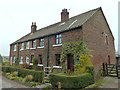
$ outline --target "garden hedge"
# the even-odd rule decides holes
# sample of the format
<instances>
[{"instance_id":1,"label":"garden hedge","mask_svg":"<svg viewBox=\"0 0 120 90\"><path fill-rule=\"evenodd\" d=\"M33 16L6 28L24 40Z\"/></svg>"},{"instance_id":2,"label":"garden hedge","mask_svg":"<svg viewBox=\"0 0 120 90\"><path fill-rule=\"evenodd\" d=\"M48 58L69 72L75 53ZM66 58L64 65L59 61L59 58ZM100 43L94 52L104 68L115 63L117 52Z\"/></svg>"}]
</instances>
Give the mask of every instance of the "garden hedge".
<instances>
[{"instance_id":1,"label":"garden hedge","mask_svg":"<svg viewBox=\"0 0 120 90\"><path fill-rule=\"evenodd\" d=\"M39 82L42 83L44 76L44 72L42 71L37 71L28 69L20 68L9 66L3 66L2 69L2 71L6 73L10 72L11 73L15 71L19 72L18 73L18 76L23 77L23 78L28 75L32 75L33 77L33 81Z\"/></svg>"},{"instance_id":2,"label":"garden hedge","mask_svg":"<svg viewBox=\"0 0 120 90\"><path fill-rule=\"evenodd\" d=\"M61 87L64 88L79 88L80 89L85 87L89 85L94 83L94 78L90 73L86 73L78 75L71 76L65 75L63 75L51 73L49 77L50 82L54 88L55 87L58 85L58 82L61 82Z\"/></svg>"},{"instance_id":3,"label":"garden hedge","mask_svg":"<svg viewBox=\"0 0 120 90\"><path fill-rule=\"evenodd\" d=\"M94 70L94 67L92 66L86 66L85 68L87 69L85 70L87 74L88 73L90 73L93 77L95 72Z\"/></svg>"}]
</instances>

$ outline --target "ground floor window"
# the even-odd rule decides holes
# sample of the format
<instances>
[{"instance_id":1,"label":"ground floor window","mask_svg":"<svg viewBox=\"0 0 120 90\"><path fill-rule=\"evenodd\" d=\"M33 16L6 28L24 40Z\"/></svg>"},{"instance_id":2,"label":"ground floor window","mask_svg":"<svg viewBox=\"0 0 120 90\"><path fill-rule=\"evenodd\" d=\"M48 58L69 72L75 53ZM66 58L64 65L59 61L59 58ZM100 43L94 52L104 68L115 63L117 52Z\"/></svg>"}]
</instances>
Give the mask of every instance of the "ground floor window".
<instances>
[{"instance_id":1,"label":"ground floor window","mask_svg":"<svg viewBox=\"0 0 120 90\"><path fill-rule=\"evenodd\" d=\"M26 56L26 63L29 64L29 56Z\"/></svg>"},{"instance_id":2,"label":"ground floor window","mask_svg":"<svg viewBox=\"0 0 120 90\"><path fill-rule=\"evenodd\" d=\"M12 55L11 57L10 61L11 59L10 63L12 66Z\"/></svg>"},{"instance_id":3,"label":"ground floor window","mask_svg":"<svg viewBox=\"0 0 120 90\"><path fill-rule=\"evenodd\" d=\"M55 54L56 58L56 66L59 66L60 64L60 54Z\"/></svg>"},{"instance_id":4,"label":"ground floor window","mask_svg":"<svg viewBox=\"0 0 120 90\"><path fill-rule=\"evenodd\" d=\"M14 59L13 63L15 63L15 61L16 57L14 55Z\"/></svg>"},{"instance_id":5,"label":"ground floor window","mask_svg":"<svg viewBox=\"0 0 120 90\"><path fill-rule=\"evenodd\" d=\"M23 56L21 56L21 62L20 62L22 65L23 61Z\"/></svg>"},{"instance_id":6,"label":"ground floor window","mask_svg":"<svg viewBox=\"0 0 120 90\"><path fill-rule=\"evenodd\" d=\"M30 63L34 62L33 61L34 55L31 55L31 62Z\"/></svg>"},{"instance_id":7,"label":"ground floor window","mask_svg":"<svg viewBox=\"0 0 120 90\"><path fill-rule=\"evenodd\" d=\"M39 55L39 63L42 64L42 55Z\"/></svg>"}]
</instances>

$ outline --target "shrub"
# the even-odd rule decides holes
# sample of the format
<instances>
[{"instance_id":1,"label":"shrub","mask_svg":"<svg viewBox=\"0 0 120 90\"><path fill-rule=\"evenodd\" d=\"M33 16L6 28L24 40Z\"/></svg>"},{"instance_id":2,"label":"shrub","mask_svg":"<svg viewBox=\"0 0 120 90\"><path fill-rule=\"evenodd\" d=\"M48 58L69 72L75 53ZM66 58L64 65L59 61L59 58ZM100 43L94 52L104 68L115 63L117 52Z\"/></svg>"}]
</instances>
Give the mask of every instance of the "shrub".
<instances>
[{"instance_id":1,"label":"shrub","mask_svg":"<svg viewBox=\"0 0 120 90\"><path fill-rule=\"evenodd\" d=\"M9 76L10 74L11 73L6 73L6 76Z\"/></svg>"},{"instance_id":2,"label":"shrub","mask_svg":"<svg viewBox=\"0 0 120 90\"><path fill-rule=\"evenodd\" d=\"M94 78L91 74L87 73L82 74L78 75L70 76L57 74L51 73L49 77L49 79L53 87L56 87L58 83L58 82L62 82L61 83L62 88L80 88L78 89L83 88L89 85L94 83Z\"/></svg>"},{"instance_id":3,"label":"shrub","mask_svg":"<svg viewBox=\"0 0 120 90\"><path fill-rule=\"evenodd\" d=\"M31 66L29 64L25 63L24 64L23 62L22 67L27 69L31 69Z\"/></svg>"},{"instance_id":4,"label":"shrub","mask_svg":"<svg viewBox=\"0 0 120 90\"><path fill-rule=\"evenodd\" d=\"M14 71L16 72L14 72L11 74L15 77L18 76L18 72Z\"/></svg>"},{"instance_id":5,"label":"shrub","mask_svg":"<svg viewBox=\"0 0 120 90\"><path fill-rule=\"evenodd\" d=\"M44 75L43 71L38 71L32 70L21 68L14 67L8 66L4 66L6 67L2 67L2 71L8 73L8 72L13 73L11 72L17 71L18 72L18 76L23 77L23 78L28 75L32 75L33 77L33 81L39 82L42 83Z\"/></svg>"},{"instance_id":6,"label":"shrub","mask_svg":"<svg viewBox=\"0 0 120 90\"><path fill-rule=\"evenodd\" d=\"M24 80L28 82L33 80L33 76L32 75L28 75L24 78L26 79Z\"/></svg>"},{"instance_id":7,"label":"shrub","mask_svg":"<svg viewBox=\"0 0 120 90\"><path fill-rule=\"evenodd\" d=\"M37 58L33 58L33 66L37 66L38 62Z\"/></svg>"},{"instance_id":8,"label":"shrub","mask_svg":"<svg viewBox=\"0 0 120 90\"><path fill-rule=\"evenodd\" d=\"M11 80L13 80L17 77L10 77Z\"/></svg>"},{"instance_id":9,"label":"shrub","mask_svg":"<svg viewBox=\"0 0 120 90\"><path fill-rule=\"evenodd\" d=\"M95 73L94 68L93 66L86 66L86 73L90 73L93 77L94 75L94 71Z\"/></svg>"}]
</instances>

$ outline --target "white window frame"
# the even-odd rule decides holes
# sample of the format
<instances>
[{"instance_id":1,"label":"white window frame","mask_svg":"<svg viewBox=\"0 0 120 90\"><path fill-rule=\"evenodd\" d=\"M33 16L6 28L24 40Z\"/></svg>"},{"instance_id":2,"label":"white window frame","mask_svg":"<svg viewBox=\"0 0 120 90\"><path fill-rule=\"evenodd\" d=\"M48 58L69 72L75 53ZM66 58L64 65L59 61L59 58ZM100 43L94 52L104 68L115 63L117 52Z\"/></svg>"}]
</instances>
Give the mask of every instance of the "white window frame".
<instances>
[{"instance_id":1,"label":"white window frame","mask_svg":"<svg viewBox=\"0 0 120 90\"><path fill-rule=\"evenodd\" d=\"M16 47L17 47L15 43L14 47L14 51L16 51Z\"/></svg>"},{"instance_id":2,"label":"white window frame","mask_svg":"<svg viewBox=\"0 0 120 90\"><path fill-rule=\"evenodd\" d=\"M32 43L32 48L36 48L36 40L33 40Z\"/></svg>"},{"instance_id":3,"label":"white window frame","mask_svg":"<svg viewBox=\"0 0 120 90\"><path fill-rule=\"evenodd\" d=\"M41 38L40 41L40 47L44 47L44 38Z\"/></svg>"},{"instance_id":4,"label":"white window frame","mask_svg":"<svg viewBox=\"0 0 120 90\"><path fill-rule=\"evenodd\" d=\"M14 56L13 64L14 62L15 64L16 57Z\"/></svg>"},{"instance_id":5,"label":"white window frame","mask_svg":"<svg viewBox=\"0 0 120 90\"><path fill-rule=\"evenodd\" d=\"M24 50L24 43L21 43L21 50Z\"/></svg>"},{"instance_id":6,"label":"white window frame","mask_svg":"<svg viewBox=\"0 0 120 90\"><path fill-rule=\"evenodd\" d=\"M61 38L61 34L57 34L55 40L56 38L55 42L57 44L55 45L62 44Z\"/></svg>"},{"instance_id":7,"label":"white window frame","mask_svg":"<svg viewBox=\"0 0 120 90\"><path fill-rule=\"evenodd\" d=\"M12 55L10 58L10 65L12 65Z\"/></svg>"},{"instance_id":8,"label":"white window frame","mask_svg":"<svg viewBox=\"0 0 120 90\"><path fill-rule=\"evenodd\" d=\"M29 56L26 56L26 63L29 64Z\"/></svg>"},{"instance_id":9,"label":"white window frame","mask_svg":"<svg viewBox=\"0 0 120 90\"><path fill-rule=\"evenodd\" d=\"M26 42L26 49L29 49L30 47L30 42L28 42L30 41Z\"/></svg>"},{"instance_id":10,"label":"white window frame","mask_svg":"<svg viewBox=\"0 0 120 90\"><path fill-rule=\"evenodd\" d=\"M21 56L20 61L20 63L18 64L23 64L23 56Z\"/></svg>"}]
</instances>

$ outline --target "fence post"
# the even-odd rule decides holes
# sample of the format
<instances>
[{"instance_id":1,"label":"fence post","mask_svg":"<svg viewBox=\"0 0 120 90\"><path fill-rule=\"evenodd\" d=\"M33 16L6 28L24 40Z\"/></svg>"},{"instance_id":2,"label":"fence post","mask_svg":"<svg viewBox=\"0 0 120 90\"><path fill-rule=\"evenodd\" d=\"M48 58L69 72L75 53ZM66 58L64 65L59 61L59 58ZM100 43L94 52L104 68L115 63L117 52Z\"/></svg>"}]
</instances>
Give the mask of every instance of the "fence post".
<instances>
[{"instance_id":1,"label":"fence post","mask_svg":"<svg viewBox=\"0 0 120 90\"><path fill-rule=\"evenodd\" d=\"M106 62L106 75L108 75L108 66Z\"/></svg>"},{"instance_id":2,"label":"fence post","mask_svg":"<svg viewBox=\"0 0 120 90\"><path fill-rule=\"evenodd\" d=\"M118 66L116 64L116 74L118 78Z\"/></svg>"},{"instance_id":3,"label":"fence post","mask_svg":"<svg viewBox=\"0 0 120 90\"><path fill-rule=\"evenodd\" d=\"M102 63L103 69L103 76L105 76L105 65L106 64Z\"/></svg>"}]
</instances>

